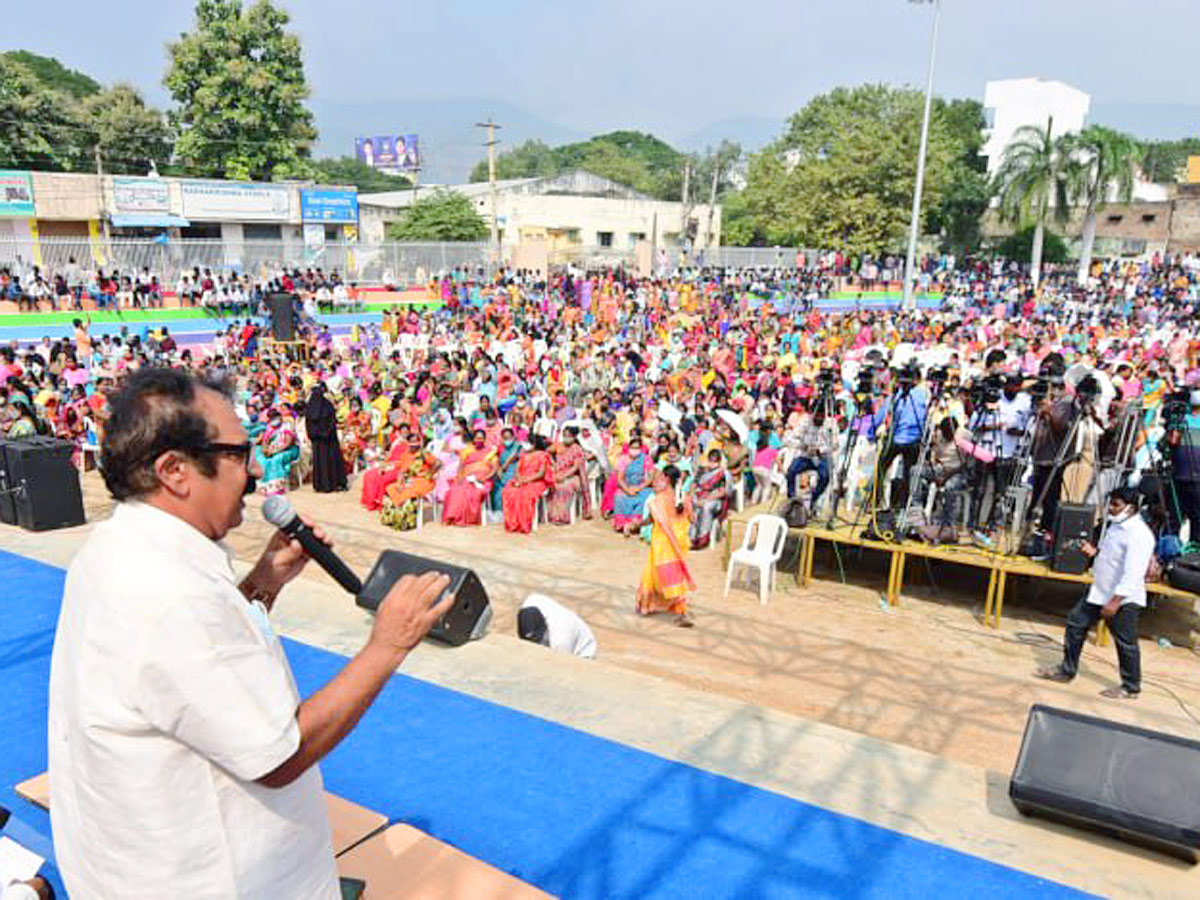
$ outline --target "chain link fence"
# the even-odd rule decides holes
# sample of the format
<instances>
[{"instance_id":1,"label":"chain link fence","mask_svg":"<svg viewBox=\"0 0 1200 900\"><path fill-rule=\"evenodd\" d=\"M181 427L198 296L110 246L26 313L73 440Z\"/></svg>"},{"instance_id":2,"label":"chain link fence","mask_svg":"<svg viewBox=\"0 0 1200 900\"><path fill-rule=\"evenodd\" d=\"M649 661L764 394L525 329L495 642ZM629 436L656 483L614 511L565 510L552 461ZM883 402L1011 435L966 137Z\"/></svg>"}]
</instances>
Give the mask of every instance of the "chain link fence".
<instances>
[{"instance_id":1,"label":"chain link fence","mask_svg":"<svg viewBox=\"0 0 1200 900\"><path fill-rule=\"evenodd\" d=\"M0 266L25 270L37 264L44 273L67 273L73 261L84 272L97 267L131 276L147 268L167 289L173 289L180 276L197 269L215 274L238 274L262 280L276 277L282 270L320 268L327 272L336 271L348 280L369 285L419 286L431 277L455 268L483 269L490 274L494 267L488 242L440 243L327 243L311 247L299 242L250 240L234 243L217 240L182 239L167 241L114 239L110 241L54 237L35 240L10 239L0 240Z\"/></svg>"},{"instance_id":2,"label":"chain link fence","mask_svg":"<svg viewBox=\"0 0 1200 900\"><path fill-rule=\"evenodd\" d=\"M327 242L316 246L288 240L246 240L237 242L193 239L162 240L43 237L38 239L0 238L0 265L26 274L31 266L38 265L45 274L68 273L72 261L84 272L97 268L130 276L147 268L170 291L182 275L195 271L244 275L261 281L276 277L282 270L316 268L337 272L350 281L367 285L393 285L401 288L424 285L430 278L459 267L492 275L496 265L488 242L401 242L367 243ZM812 248L720 247L688 250L675 246L659 246L655 271L669 271L678 265L728 267L741 269L792 268L801 254L810 266L819 256ZM571 264L587 268L636 267L636 250L592 245L557 247L548 260L553 265Z\"/></svg>"}]
</instances>

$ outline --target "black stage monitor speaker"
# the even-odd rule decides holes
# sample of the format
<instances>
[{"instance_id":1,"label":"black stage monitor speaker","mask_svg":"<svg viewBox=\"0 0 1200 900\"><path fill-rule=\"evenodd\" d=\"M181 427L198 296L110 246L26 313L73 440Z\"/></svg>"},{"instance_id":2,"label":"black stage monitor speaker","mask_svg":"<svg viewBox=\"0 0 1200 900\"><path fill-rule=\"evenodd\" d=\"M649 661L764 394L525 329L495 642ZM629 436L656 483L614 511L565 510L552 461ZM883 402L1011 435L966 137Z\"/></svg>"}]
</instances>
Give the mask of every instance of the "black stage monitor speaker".
<instances>
[{"instance_id":1,"label":"black stage monitor speaker","mask_svg":"<svg viewBox=\"0 0 1200 900\"><path fill-rule=\"evenodd\" d=\"M1096 510L1096 506L1063 503L1059 505L1055 523L1051 571L1075 574L1082 574L1087 571L1090 561L1081 549L1083 543L1092 539Z\"/></svg>"},{"instance_id":2,"label":"black stage monitor speaker","mask_svg":"<svg viewBox=\"0 0 1200 900\"><path fill-rule=\"evenodd\" d=\"M356 601L359 606L373 611L377 609L394 583L405 575L418 575L433 571L448 575L451 580L448 589L457 596L453 606L432 628L429 636L454 646L483 637L493 617L486 591L473 570L451 564L390 549L381 554Z\"/></svg>"},{"instance_id":3,"label":"black stage monitor speaker","mask_svg":"<svg viewBox=\"0 0 1200 900\"><path fill-rule=\"evenodd\" d=\"M1126 841L1149 847L1195 863L1200 845L1200 742L1036 704L1031 710L1008 793L1021 814L1038 815L1097 830Z\"/></svg>"},{"instance_id":4,"label":"black stage monitor speaker","mask_svg":"<svg viewBox=\"0 0 1200 900\"><path fill-rule=\"evenodd\" d=\"M0 490L3 498L0 502L0 520L35 532L84 524L85 518L78 472L72 462L74 444L51 437L39 436L20 440L0 442Z\"/></svg>"},{"instance_id":5,"label":"black stage monitor speaker","mask_svg":"<svg viewBox=\"0 0 1200 900\"><path fill-rule=\"evenodd\" d=\"M290 342L295 340L295 329L293 295L289 293L274 293L267 296L273 340L281 342Z\"/></svg>"}]
</instances>

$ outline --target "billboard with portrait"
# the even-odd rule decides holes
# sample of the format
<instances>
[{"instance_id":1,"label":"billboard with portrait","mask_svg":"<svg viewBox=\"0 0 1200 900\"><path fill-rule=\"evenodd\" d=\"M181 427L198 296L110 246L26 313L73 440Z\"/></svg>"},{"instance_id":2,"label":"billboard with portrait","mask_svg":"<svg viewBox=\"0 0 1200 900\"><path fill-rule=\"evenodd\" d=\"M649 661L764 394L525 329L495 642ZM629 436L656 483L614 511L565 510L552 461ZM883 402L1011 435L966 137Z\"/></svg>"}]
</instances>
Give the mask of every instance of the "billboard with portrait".
<instances>
[{"instance_id":1,"label":"billboard with portrait","mask_svg":"<svg viewBox=\"0 0 1200 900\"><path fill-rule=\"evenodd\" d=\"M360 161L373 168L390 171L414 171L420 168L420 160L418 138L417 134L403 134L399 135L383 135L355 138L355 155Z\"/></svg>"},{"instance_id":2,"label":"billboard with portrait","mask_svg":"<svg viewBox=\"0 0 1200 900\"><path fill-rule=\"evenodd\" d=\"M26 171L0 170L0 216L15 217L34 217L35 211L32 178L30 173Z\"/></svg>"}]
</instances>

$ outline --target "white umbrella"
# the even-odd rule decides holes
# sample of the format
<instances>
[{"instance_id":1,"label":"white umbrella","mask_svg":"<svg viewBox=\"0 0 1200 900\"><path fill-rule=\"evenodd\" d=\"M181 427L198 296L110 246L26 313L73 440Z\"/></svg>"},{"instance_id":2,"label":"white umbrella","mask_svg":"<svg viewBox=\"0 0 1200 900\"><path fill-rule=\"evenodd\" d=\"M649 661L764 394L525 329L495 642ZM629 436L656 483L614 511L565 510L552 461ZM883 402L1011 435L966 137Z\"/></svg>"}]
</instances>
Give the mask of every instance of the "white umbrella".
<instances>
[{"instance_id":1,"label":"white umbrella","mask_svg":"<svg viewBox=\"0 0 1200 900\"><path fill-rule=\"evenodd\" d=\"M718 409L716 413L737 435L740 442L745 443L749 434L749 428L741 416L731 410L725 409Z\"/></svg>"},{"instance_id":2,"label":"white umbrella","mask_svg":"<svg viewBox=\"0 0 1200 900\"><path fill-rule=\"evenodd\" d=\"M1064 383L1077 391L1080 383L1090 376L1094 378L1099 386L1099 395L1096 402L1096 408L1103 415L1107 415L1108 410L1117 393L1115 388L1107 374L1083 363L1076 363L1067 369L1064 375Z\"/></svg>"},{"instance_id":3,"label":"white umbrella","mask_svg":"<svg viewBox=\"0 0 1200 900\"><path fill-rule=\"evenodd\" d=\"M682 411L677 407L664 400L659 402L657 410L657 418L663 421L674 427L678 427L682 421L683 417Z\"/></svg>"}]
</instances>

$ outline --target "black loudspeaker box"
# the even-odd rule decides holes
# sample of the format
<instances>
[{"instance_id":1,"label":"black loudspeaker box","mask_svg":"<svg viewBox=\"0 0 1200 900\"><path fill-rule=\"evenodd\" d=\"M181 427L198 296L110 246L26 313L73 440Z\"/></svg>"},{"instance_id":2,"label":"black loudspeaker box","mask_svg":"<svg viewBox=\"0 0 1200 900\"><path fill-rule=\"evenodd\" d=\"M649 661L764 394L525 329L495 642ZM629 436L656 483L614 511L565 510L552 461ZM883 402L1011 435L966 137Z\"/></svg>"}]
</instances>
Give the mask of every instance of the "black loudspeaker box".
<instances>
[{"instance_id":1,"label":"black loudspeaker box","mask_svg":"<svg viewBox=\"0 0 1200 900\"><path fill-rule=\"evenodd\" d=\"M0 501L0 520L34 532L81 525L85 520L79 474L72 461L74 445L70 442L46 436L38 436L19 440L0 442L0 490L4 499Z\"/></svg>"},{"instance_id":2,"label":"black loudspeaker box","mask_svg":"<svg viewBox=\"0 0 1200 900\"><path fill-rule=\"evenodd\" d=\"M388 549L380 555L356 601L359 606L375 611L386 596L393 584L405 575L419 575L432 571L447 574L450 578L449 591L456 595L455 605L431 628L429 636L451 645L456 646L483 637L493 617L486 590L473 570L424 557Z\"/></svg>"},{"instance_id":3,"label":"black loudspeaker box","mask_svg":"<svg viewBox=\"0 0 1200 900\"><path fill-rule=\"evenodd\" d=\"M1200 845L1200 742L1037 704L1031 709L1008 793L1021 814L1041 816L1100 831L1116 838L1195 862Z\"/></svg>"},{"instance_id":4,"label":"black loudspeaker box","mask_svg":"<svg viewBox=\"0 0 1200 900\"><path fill-rule=\"evenodd\" d=\"M1096 506L1064 503L1059 505L1055 522L1051 571L1075 574L1082 574L1086 572L1090 563L1089 558L1083 553L1082 544L1092 539L1096 510Z\"/></svg>"},{"instance_id":5,"label":"black loudspeaker box","mask_svg":"<svg viewBox=\"0 0 1200 900\"><path fill-rule=\"evenodd\" d=\"M274 293L266 297L270 314L272 336L275 341L284 342L290 342L295 340L294 302L294 295L289 293Z\"/></svg>"}]
</instances>

